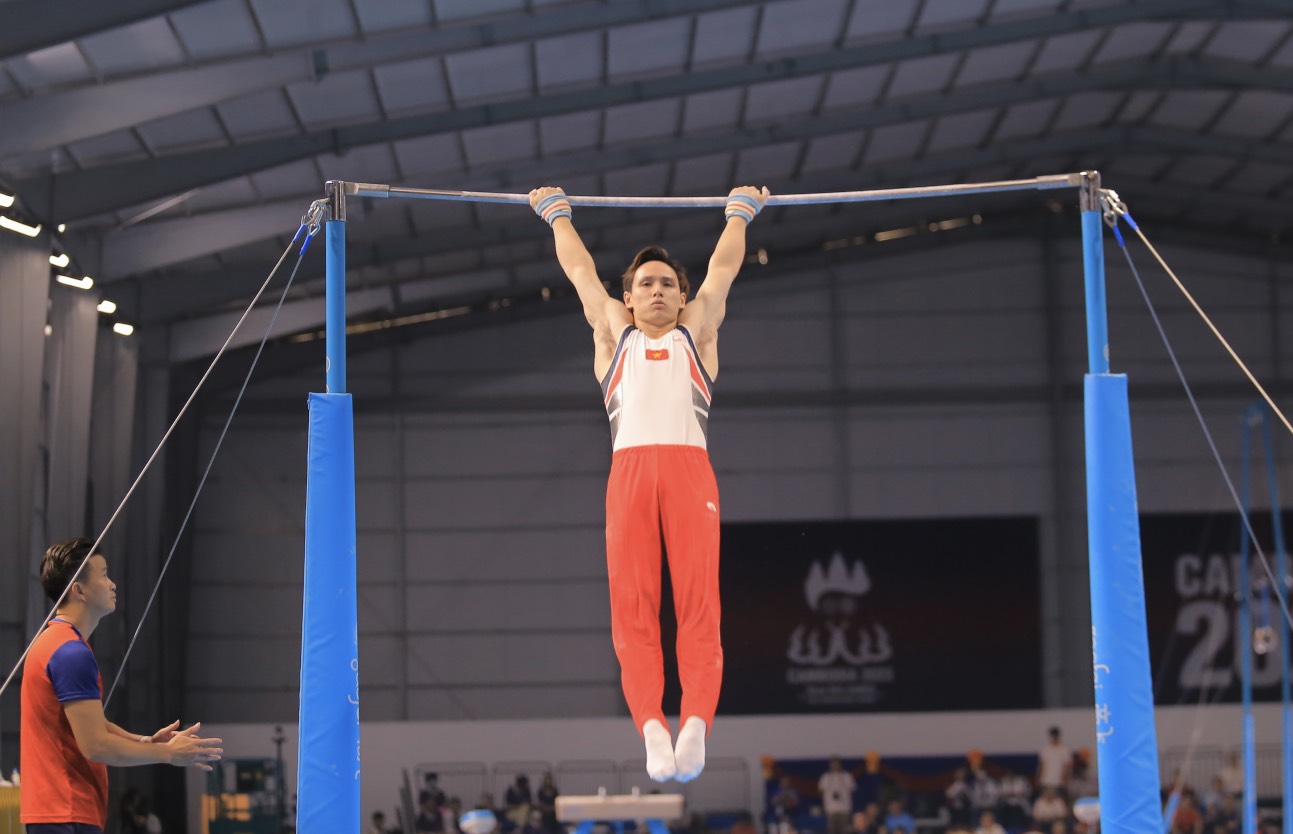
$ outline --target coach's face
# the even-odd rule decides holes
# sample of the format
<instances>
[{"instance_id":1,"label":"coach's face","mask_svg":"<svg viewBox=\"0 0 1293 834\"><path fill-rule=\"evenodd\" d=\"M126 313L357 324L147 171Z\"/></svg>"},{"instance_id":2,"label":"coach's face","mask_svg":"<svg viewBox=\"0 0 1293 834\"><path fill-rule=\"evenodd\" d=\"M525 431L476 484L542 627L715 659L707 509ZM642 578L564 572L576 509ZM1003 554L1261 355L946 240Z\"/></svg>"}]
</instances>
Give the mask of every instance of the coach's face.
<instances>
[{"instance_id":1,"label":"coach's face","mask_svg":"<svg viewBox=\"0 0 1293 834\"><path fill-rule=\"evenodd\" d=\"M92 555L75 584L80 587L86 607L101 616L115 610L117 604L115 583L109 578L106 559L101 555Z\"/></svg>"}]
</instances>

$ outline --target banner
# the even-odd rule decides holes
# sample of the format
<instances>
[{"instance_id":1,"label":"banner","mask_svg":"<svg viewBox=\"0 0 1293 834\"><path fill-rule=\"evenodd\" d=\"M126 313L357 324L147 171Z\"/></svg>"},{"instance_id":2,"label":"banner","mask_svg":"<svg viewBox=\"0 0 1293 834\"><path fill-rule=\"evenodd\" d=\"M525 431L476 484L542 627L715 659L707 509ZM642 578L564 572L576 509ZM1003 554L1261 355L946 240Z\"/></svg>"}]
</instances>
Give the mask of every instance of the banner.
<instances>
[{"instance_id":1,"label":"banner","mask_svg":"<svg viewBox=\"0 0 1293 834\"><path fill-rule=\"evenodd\" d=\"M1140 517L1151 657L1156 703L1238 702L1241 696L1238 615L1240 519L1238 513L1147 514ZM1272 644L1267 652L1253 655L1254 700L1279 700L1280 658L1279 644ZM1254 584L1252 612L1254 629L1268 622L1281 634L1279 603L1272 592L1265 610L1261 602L1260 587L1269 580L1252 548L1250 573ZM1262 512L1250 515L1253 528L1273 570L1276 566L1270 513ZM1292 529L1293 514L1283 514L1285 529Z\"/></svg>"},{"instance_id":2,"label":"banner","mask_svg":"<svg viewBox=\"0 0 1293 834\"><path fill-rule=\"evenodd\" d=\"M719 711L724 714L911 711L1036 708L1042 706L1041 643L1037 521L1032 518L975 519L724 524L721 575L725 672ZM666 611L664 645L672 650L672 611ZM677 684L671 681L665 704L676 704Z\"/></svg>"}]
</instances>

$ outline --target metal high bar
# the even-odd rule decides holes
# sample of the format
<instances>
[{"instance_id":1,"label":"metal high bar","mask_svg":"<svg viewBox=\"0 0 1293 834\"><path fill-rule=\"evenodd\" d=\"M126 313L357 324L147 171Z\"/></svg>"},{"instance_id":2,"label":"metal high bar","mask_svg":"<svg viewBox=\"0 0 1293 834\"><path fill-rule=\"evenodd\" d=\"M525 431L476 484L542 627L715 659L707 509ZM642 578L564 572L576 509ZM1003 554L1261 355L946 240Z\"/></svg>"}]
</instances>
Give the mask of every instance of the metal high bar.
<instances>
[{"instance_id":1,"label":"metal high bar","mask_svg":"<svg viewBox=\"0 0 1293 834\"><path fill-rule=\"evenodd\" d=\"M973 194L1035 190L1051 190L1082 186L1090 180L1090 172L1043 176L1028 179L933 186L822 193L773 195L768 200L768 206L864 202ZM467 202L529 204L528 194L423 189L368 183L329 181L329 187L335 185L347 196L378 198L403 198ZM692 207L723 207L727 197L616 197L567 195L572 206L683 208Z\"/></svg>"}]
</instances>

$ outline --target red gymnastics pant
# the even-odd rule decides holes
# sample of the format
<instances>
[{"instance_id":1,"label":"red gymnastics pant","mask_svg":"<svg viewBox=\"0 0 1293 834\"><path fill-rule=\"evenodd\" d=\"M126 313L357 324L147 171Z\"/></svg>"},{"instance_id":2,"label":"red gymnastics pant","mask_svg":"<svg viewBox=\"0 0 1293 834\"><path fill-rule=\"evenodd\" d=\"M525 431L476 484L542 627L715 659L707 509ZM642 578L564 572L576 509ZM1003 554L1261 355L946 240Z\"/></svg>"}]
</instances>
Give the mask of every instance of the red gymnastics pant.
<instances>
[{"instance_id":1,"label":"red gymnastics pant","mask_svg":"<svg viewBox=\"0 0 1293 834\"><path fill-rule=\"evenodd\" d=\"M621 667L622 689L638 732L651 718L665 723L662 707L664 675L660 633L661 561L662 540L668 556L677 620L677 655L682 692L680 718L699 717L711 729L721 686L723 659L720 637L719 565L720 521L717 484L705 449L684 445L645 445L618 450L613 457L606 498L606 535L613 645Z\"/></svg>"}]
</instances>

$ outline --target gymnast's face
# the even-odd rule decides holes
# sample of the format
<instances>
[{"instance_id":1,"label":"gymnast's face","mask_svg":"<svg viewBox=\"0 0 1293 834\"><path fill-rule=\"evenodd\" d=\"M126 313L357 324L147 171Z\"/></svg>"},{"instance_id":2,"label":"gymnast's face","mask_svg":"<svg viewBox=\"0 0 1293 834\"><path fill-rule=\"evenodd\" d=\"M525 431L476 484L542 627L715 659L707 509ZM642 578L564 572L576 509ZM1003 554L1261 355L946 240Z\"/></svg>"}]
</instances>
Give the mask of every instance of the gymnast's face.
<instances>
[{"instance_id":1,"label":"gymnast's face","mask_svg":"<svg viewBox=\"0 0 1293 834\"><path fill-rule=\"evenodd\" d=\"M661 261L648 261L640 266L634 274L631 292L624 293L625 306L633 313L635 321L659 325L674 323L687 300L681 290L677 274L673 268Z\"/></svg>"}]
</instances>

